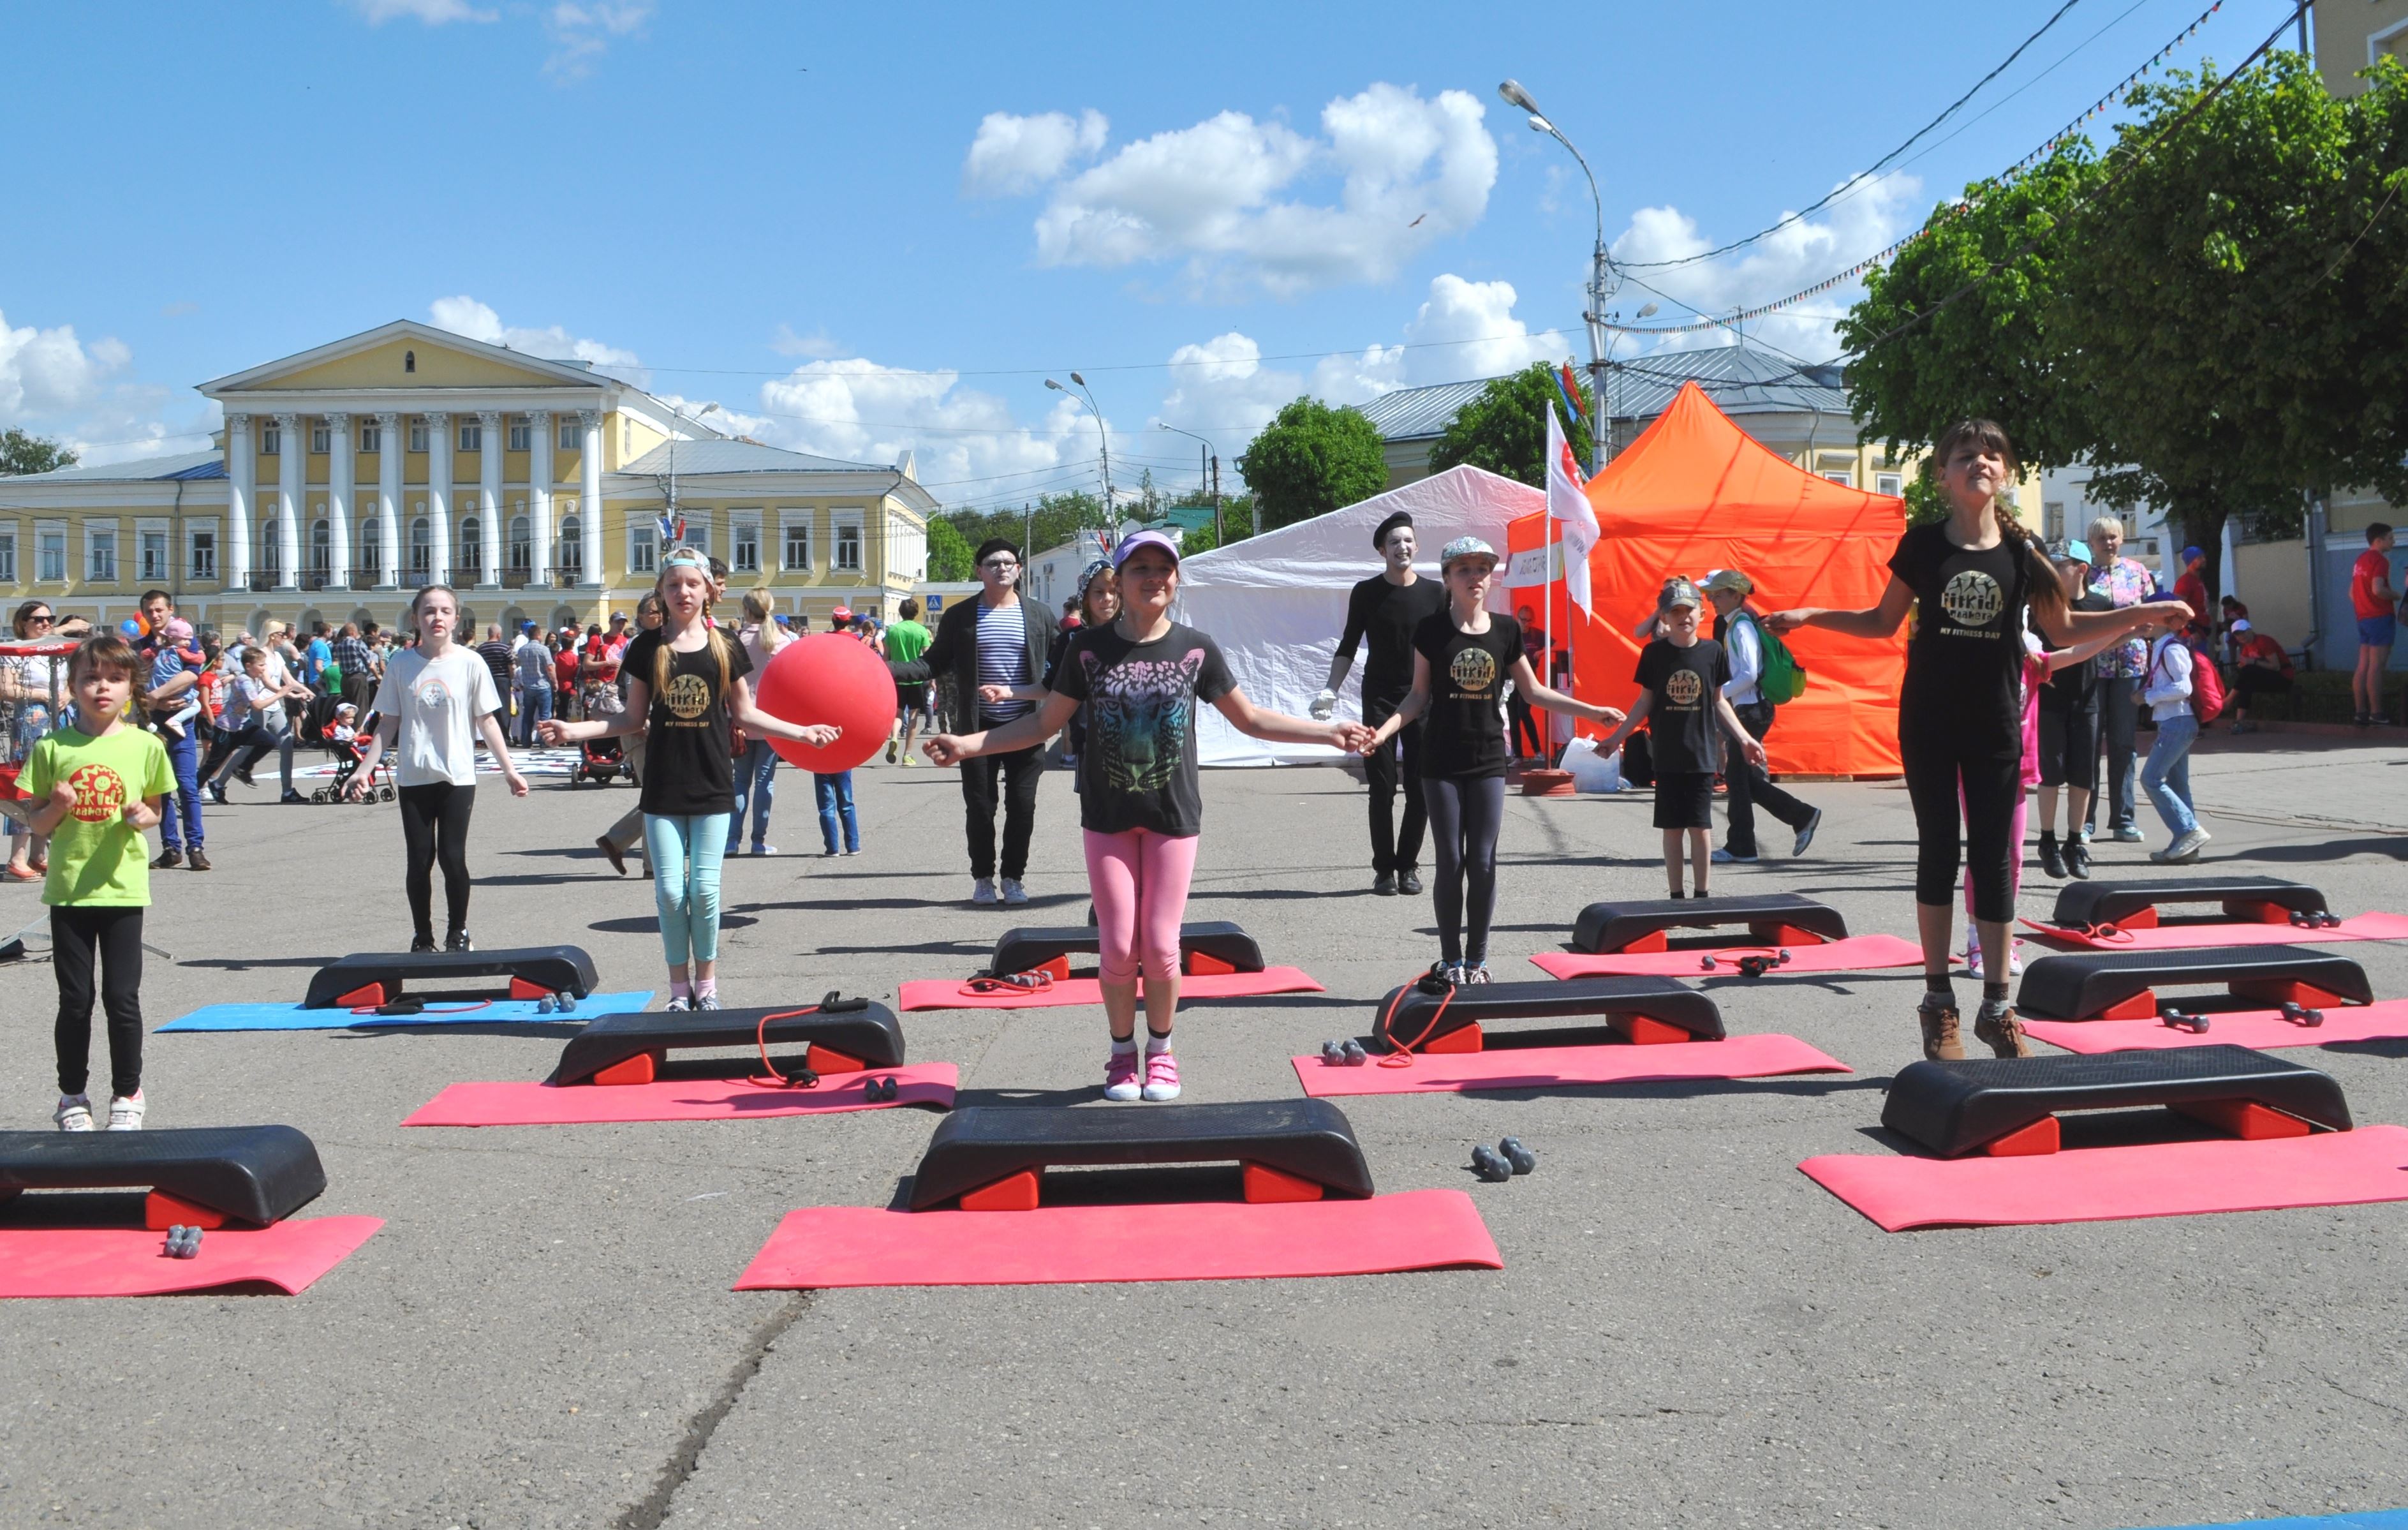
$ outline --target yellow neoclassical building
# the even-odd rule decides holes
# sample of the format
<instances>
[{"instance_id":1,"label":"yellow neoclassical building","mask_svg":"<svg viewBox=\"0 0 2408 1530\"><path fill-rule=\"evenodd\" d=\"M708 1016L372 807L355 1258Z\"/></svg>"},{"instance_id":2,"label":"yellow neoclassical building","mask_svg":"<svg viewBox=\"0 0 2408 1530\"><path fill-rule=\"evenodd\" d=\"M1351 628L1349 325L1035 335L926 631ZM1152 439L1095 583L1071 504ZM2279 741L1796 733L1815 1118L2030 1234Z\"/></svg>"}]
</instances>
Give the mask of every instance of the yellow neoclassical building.
<instances>
[{"instance_id":1,"label":"yellow neoclassical building","mask_svg":"<svg viewBox=\"0 0 2408 1530\"><path fill-rule=\"evenodd\" d=\"M396 623L412 589L430 581L454 584L473 622L595 623L651 587L663 550L661 518L674 502L685 541L727 562L731 595L767 584L784 611L819 623L839 603L886 617L925 573L926 521L939 508L906 459L893 466L815 457L727 436L627 382L572 362L538 358L406 320L198 385L223 409L224 427L210 451L0 480L0 594L12 605L34 595L108 622L131 613L142 590L166 588L195 625L252 630L265 620Z\"/></svg>"}]
</instances>

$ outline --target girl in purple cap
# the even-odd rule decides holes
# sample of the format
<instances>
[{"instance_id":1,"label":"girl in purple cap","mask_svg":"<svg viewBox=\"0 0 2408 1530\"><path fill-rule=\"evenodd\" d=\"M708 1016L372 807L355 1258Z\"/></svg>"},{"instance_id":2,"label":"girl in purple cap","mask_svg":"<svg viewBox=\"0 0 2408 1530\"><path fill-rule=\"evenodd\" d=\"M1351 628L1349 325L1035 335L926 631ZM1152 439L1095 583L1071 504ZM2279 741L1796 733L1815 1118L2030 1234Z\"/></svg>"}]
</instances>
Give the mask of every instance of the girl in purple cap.
<instances>
[{"instance_id":1,"label":"girl in purple cap","mask_svg":"<svg viewBox=\"0 0 2408 1530\"><path fill-rule=\"evenodd\" d=\"M1101 989L1111 1033L1104 1093L1111 1101L1174 1101L1182 1090L1171 1040L1180 989L1180 934L1202 821L1195 723L1197 702L1214 705L1239 730L1266 741L1326 744L1351 752L1368 741L1369 730L1355 723L1325 723L1257 709L1240 692L1212 638L1169 618L1180 578L1178 547L1161 532L1141 531L1122 541L1114 555L1122 600L1113 620L1077 629L1054 671L1052 690L1032 713L982 732L930 737L923 750L939 766L1037 745L1057 734L1083 704L1088 734L1078 765L1084 847L1099 935ZM1140 973L1149 1034L1142 1061L1134 1037Z\"/></svg>"}]
</instances>

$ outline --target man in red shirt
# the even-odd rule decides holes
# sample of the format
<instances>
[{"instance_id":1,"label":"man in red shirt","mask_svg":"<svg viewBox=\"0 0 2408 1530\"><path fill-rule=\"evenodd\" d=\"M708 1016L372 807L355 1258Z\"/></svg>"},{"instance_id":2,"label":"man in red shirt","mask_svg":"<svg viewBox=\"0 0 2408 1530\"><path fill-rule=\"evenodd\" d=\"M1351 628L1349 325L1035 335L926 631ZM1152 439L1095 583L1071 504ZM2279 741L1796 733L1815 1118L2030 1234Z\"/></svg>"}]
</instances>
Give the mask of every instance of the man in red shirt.
<instances>
[{"instance_id":1,"label":"man in red shirt","mask_svg":"<svg viewBox=\"0 0 2408 1530\"><path fill-rule=\"evenodd\" d=\"M2359 635L2358 657L2353 679L2354 721L2360 727L2371 726L2383 715L2382 681L2395 638L2398 598L2391 586L2388 556L2394 545L2393 527L2378 521L2366 527L2368 550L2354 562L2350 590Z\"/></svg>"},{"instance_id":2,"label":"man in red shirt","mask_svg":"<svg viewBox=\"0 0 2408 1530\"><path fill-rule=\"evenodd\" d=\"M2174 585L2175 595L2203 616L2211 610L2211 604L2202 572L2205 557L2204 551L2196 545L2184 548L2181 556L2181 570Z\"/></svg>"},{"instance_id":3,"label":"man in red shirt","mask_svg":"<svg viewBox=\"0 0 2408 1530\"><path fill-rule=\"evenodd\" d=\"M2233 694L2234 716L2230 730L2235 735L2255 731L2257 726L2248 720L2249 709L2258 696L2268 693L2286 693L2292 688L2293 662L2278 642L2254 629L2246 616L2233 621L2230 632L2233 653L2234 674Z\"/></svg>"}]
</instances>

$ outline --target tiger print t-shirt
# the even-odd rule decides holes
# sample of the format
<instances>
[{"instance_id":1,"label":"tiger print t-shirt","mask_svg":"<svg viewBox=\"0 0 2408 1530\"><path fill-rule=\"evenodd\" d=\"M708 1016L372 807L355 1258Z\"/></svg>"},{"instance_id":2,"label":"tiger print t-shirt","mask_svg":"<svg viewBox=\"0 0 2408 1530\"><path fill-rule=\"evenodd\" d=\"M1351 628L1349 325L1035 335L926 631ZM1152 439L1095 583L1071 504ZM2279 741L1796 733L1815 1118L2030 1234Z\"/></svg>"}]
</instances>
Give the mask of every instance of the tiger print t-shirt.
<instances>
[{"instance_id":1,"label":"tiger print t-shirt","mask_svg":"<svg viewBox=\"0 0 2408 1530\"><path fill-rule=\"evenodd\" d=\"M1902 726L1970 728L1985 742L2020 736L2026 612L2030 587L2029 565L2019 541L2003 541L1989 549L1966 549L1949 540L1945 522L1912 527L1901 537L1887 567L1917 598L1916 620L1900 699Z\"/></svg>"},{"instance_id":2,"label":"tiger print t-shirt","mask_svg":"<svg viewBox=\"0 0 2408 1530\"><path fill-rule=\"evenodd\" d=\"M657 654L664 640L661 630L645 631L629 643L623 663L624 673L651 689L640 806L648 816L690 816L731 813L734 804L730 717L718 663L709 643L691 654L670 649L671 667L666 686L655 686ZM723 628L729 684L749 674L752 664L742 644Z\"/></svg>"},{"instance_id":3,"label":"tiger print t-shirt","mask_svg":"<svg viewBox=\"0 0 2408 1530\"><path fill-rule=\"evenodd\" d=\"M1201 809L1196 730L1197 706L1213 703L1235 688L1235 682L1214 640L1197 629L1174 622L1156 639L1140 642L1123 637L1117 622L1076 631L1054 675L1054 692L1086 704L1086 741L1079 758L1082 828L1105 834L1142 828L1170 837L1190 837L1201 832Z\"/></svg>"}]
</instances>

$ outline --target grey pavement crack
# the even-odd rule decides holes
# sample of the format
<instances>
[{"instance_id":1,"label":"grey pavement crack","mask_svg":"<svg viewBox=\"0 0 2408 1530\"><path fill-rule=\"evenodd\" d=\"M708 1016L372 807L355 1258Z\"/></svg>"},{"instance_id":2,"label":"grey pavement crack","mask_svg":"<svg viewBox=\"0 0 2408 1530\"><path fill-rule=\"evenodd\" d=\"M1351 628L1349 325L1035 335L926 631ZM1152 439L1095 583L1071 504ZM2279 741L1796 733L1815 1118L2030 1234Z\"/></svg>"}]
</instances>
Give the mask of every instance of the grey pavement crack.
<instances>
[{"instance_id":1,"label":"grey pavement crack","mask_svg":"<svg viewBox=\"0 0 2408 1530\"><path fill-rule=\"evenodd\" d=\"M739 1355L715 1398L694 1416L648 1494L614 1521L614 1530L658 1530L667 1517L678 1491L692 1476L717 1428L729 1414L778 1340L809 1308L812 1292L796 1292L763 1321Z\"/></svg>"}]
</instances>

